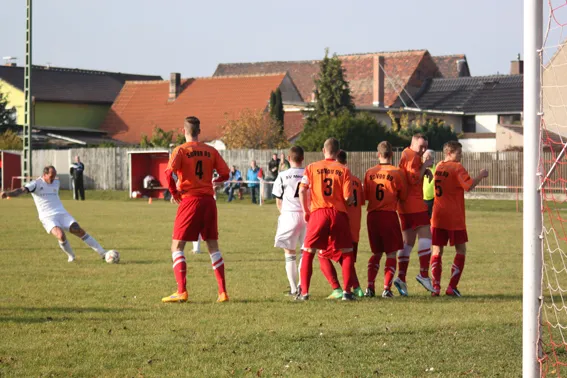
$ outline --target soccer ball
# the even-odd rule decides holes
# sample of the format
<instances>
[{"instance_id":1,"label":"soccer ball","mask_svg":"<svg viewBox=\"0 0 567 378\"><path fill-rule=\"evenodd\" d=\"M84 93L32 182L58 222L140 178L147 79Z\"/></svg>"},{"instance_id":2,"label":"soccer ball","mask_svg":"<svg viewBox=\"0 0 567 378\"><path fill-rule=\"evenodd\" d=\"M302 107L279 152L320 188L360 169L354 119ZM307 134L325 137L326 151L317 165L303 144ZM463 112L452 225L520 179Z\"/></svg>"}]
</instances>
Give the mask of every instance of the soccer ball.
<instances>
[{"instance_id":1,"label":"soccer ball","mask_svg":"<svg viewBox=\"0 0 567 378\"><path fill-rule=\"evenodd\" d=\"M114 250L110 250L105 253L105 261L108 263L119 263L120 259L120 255L119 255L118 251Z\"/></svg>"}]
</instances>

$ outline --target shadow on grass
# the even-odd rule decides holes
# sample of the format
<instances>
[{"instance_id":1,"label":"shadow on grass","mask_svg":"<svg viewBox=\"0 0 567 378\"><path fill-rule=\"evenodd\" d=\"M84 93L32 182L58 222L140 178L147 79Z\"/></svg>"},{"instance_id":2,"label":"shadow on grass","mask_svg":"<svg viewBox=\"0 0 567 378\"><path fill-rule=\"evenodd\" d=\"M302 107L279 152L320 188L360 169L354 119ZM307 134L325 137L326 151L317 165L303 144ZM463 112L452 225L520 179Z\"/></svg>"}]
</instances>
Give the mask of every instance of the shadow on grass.
<instances>
[{"instance_id":1,"label":"shadow on grass","mask_svg":"<svg viewBox=\"0 0 567 378\"><path fill-rule=\"evenodd\" d=\"M15 311L34 312L75 313L79 314L82 313L114 313L128 311L134 311L130 308L115 308L93 307L31 307L20 307L16 306L14 307L0 307L0 311Z\"/></svg>"}]
</instances>

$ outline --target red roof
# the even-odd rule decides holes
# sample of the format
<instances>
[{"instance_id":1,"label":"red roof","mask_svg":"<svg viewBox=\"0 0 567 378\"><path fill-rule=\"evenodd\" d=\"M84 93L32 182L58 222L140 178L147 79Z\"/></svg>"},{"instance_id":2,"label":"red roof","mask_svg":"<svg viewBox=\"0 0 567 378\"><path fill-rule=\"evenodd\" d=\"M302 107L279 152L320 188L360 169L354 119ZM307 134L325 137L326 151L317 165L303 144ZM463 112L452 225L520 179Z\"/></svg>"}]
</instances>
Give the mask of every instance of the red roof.
<instances>
[{"instance_id":1,"label":"red roof","mask_svg":"<svg viewBox=\"0 0 567 378\"><path fill-rule=\"evenodd\" d=\"M169 102L169 81L137 82L127 82L112 106L101 128L109 132L113 138L129 143L140 143L142 133L151 136L155 125L166 131L173 130L180 131L187 116L197 116L201 122L201 141L208 141L220 138L220 126L224 124L227 117L236 118L244 109L263 110L268 106L270 93L279 87L286 75L280 74L267 75L181 79L181 91L176 100Z\"/></svg>"},{"instance_id":2,"label":"red roof","mask_svg":"<svg viewBox=\"0 0 567 378\"><path fill-rule=\"evenodd\" d=\"M303 131L305 122L304 116L301 111L296 112L286 111L284 114L284 128L285 134L287 139L290 140L296 137Z\"/></svg>"},{"instance_id":3,"label":"red roof","mask_svg":"<svg viewBox=\"0 0 567 378\"><path fill-rule=\"evenodd\" d=\"M459 55L435 56L433 58L434 62L436 63L443 78L455 78L460 77L459 75L457 63L459 60L463 60L465 65L464 68L463 76L470 76L470 73L465 54L457 54Z\"/></svg>"}]
</instances>

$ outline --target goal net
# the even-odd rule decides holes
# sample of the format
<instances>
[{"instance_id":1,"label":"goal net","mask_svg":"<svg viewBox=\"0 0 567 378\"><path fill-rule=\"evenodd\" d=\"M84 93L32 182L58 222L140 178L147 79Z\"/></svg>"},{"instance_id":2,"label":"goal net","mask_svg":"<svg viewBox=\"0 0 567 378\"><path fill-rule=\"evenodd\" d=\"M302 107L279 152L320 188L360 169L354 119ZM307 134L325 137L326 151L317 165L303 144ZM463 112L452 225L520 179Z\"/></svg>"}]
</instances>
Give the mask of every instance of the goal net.
<instances>
[{"instance_id":1,"label":"goal net","mask_svg":"<svg viewBox=\"0 0 567 378\"><path fill-rule=\"evenodd\" d=\"M542 207L542 237L543 241L542 302L540 317L540 342L539 359L542 376L567 376L567 198L567 27L567 0L544 0L544 24L543 45L540 51L541 77L541 144L539 166Z\"/></svg>"}]
</instances>

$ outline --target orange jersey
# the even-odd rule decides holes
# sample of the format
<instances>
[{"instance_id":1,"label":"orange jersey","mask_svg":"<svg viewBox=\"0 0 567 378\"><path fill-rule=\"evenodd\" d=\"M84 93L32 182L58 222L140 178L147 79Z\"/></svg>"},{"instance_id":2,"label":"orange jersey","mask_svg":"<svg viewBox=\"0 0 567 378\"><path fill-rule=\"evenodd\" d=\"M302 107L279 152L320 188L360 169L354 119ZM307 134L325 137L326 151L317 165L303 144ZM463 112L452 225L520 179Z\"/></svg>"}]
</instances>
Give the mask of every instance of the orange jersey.
<instances>
[{"instance_id":1,"label":"orange jersey","mask_svg":"<svg viewBox=\"0 0 567 378\"><path fill-rule=\"evenodd\" d=\"M407 214L424 212L428 211L427 206L424 202L423 197L423 178L420 174L420 171L423 164L420 156L408 147L402 152L402 156L399 163L399 168L405 173L408 190L408 194L406 199L398 203L398 212L401 214Z\"/></svg>"},{"instance_id":2,"label":"orange jersey","mask_svg":"<svg viewBox=\"0 0 567 378\"><path fill-rule=\"evenodd\" d=\"M351 231L351 235L354 242L358 243L361 226L361 215L362 207L365 201L364 192L361 181L355 176L353 174L351 177L352 185L352 189L354 200L353 204L347 207L347 212L349 219L349 223Z\"/></svg>"},{"instance_id":3,"label":"orange jersey","mask_svg":"<svg viewBox=\"0 0 567 378\"><path fill-rule=\"evenodd\" d=\"M352 184L350 170L345 166L331 159L326 159L308 165L304 172L301 185L309 188L310 194L310 208L311 212L323 208L334 208L339 211L347 213L345 201L352 195Z\"/></svg>"},{"instance_id":4,"label":"orange jersey","mask_svg":"<svg viewBox=\"0 0 567 378\"><path fill-rule=\"evenodd\" d=\"M399 200L406 199L408 190L405 178L404 172L392 165L388 164L380 164L371 168L366 172L364 181L365 193L365 197L368 202L367 209L368 212L377 211L396 211Z\"/></svg>"},{"instance_id":5,"label":"orange jersey","mask_svg":"<svg viewBox=\"0 0 567 378\"><path fill-rule=\"evenodd\" d=\"M461 163L455 162L442 162L437 165L434 178L435 182L435 199L432 220L432 227L450 230L466 230L464 192L471 189L473 181Z\"/></svg>"},{"instance_id":6,"label":"orange jersey","mask_svg":"<svg viewBox=\"0 0 567 378\"><path fill-rule=\"evenodd\" d=\"M200 142L188 142L174 149L169 161L167 170L171 171L177 175L177 190L181 192L182 197L197 196L214 195L213 182L213 172L215 169L220 176L228 176L229 169L226 163L215 148Z\"/></svg>"}]
</instances>

